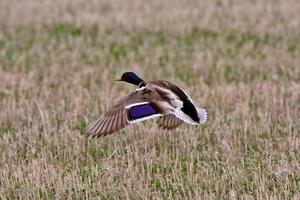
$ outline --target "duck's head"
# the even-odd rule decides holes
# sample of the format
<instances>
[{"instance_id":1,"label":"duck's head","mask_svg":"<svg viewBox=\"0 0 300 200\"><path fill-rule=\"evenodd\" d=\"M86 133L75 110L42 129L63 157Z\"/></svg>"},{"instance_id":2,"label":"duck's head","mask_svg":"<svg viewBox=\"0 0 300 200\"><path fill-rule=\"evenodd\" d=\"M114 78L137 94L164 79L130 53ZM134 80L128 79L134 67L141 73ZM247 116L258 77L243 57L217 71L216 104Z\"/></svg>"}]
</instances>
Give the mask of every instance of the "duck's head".
<instances>
[{"instance_id":1,"label":"duck's head","mask_svg":"<svg viewBox=\"0 0 300 200\"><path fill-rule=\"evenodd\" d=\"M115 80L118 81L122 81L130 83L135 85L140 86L140 85L143 81L142 79L137 76L134 72L126 72L122 74L121 79Z\"/></svg>"}]
</instances>

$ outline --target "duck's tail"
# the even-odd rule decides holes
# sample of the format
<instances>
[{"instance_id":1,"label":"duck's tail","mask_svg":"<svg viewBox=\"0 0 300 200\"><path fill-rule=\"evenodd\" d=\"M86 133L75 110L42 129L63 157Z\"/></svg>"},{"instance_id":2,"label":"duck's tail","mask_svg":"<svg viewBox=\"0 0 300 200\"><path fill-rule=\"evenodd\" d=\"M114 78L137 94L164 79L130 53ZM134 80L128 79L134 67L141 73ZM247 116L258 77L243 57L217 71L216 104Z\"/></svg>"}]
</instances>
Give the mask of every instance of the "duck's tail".
<instances>
[{"instance_id":1,"label":"duck's tail","mask_svg":"<svg viewBox=\"0 0 300 200\"><path fill-rule=\"evenodd\" d=\"M196 107L197 112L199 120L199 122L194 121L192 118L181 110L177 110L174 114L176 117L189 124L195 125L200 124L204 124L207 120L207 114L206 110L202 108L198 108Z\"/></svg>"},{"instance_id":2,"label":"duck's tail","mask_svg":"<svg viewBox=\"0 0 300 200\"><path fill-rule=\"evenodd\" d=\"M197 110L198 115L199 119L199 123L202 124L204 124L207 120L207 113L205 109L201 108L196 108Z\"/></svg>"}]
</instances>

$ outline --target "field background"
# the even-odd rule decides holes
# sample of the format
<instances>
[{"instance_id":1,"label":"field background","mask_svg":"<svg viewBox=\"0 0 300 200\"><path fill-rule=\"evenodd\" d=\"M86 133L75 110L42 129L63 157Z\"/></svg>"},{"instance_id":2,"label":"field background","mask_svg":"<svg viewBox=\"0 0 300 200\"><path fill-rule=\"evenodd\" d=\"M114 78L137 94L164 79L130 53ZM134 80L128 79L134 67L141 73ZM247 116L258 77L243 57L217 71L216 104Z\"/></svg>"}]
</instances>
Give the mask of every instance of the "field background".
<instances>
[{"instance_id":1,"label":"field background","mask_svg":"<svg viewBox=\"0 0 300 200\"><path fill-rule=\"evenodd\" d=\"M212 0L206 1L116 0L112 1L56 0L0 0L0 199L7 199L296 199L300 199L300 6L300 0ZM116 100L134 90L133 86L112 81L127 70L134 71L145 79L167 79L183 87L200 106L207 108L209 116L207 125L198 127L183 126L173 131L161 131L153 121L129 127L113 135L95 140L87 139L82 131L87 124L94 120Z\"/></svg>"}]
</instances>

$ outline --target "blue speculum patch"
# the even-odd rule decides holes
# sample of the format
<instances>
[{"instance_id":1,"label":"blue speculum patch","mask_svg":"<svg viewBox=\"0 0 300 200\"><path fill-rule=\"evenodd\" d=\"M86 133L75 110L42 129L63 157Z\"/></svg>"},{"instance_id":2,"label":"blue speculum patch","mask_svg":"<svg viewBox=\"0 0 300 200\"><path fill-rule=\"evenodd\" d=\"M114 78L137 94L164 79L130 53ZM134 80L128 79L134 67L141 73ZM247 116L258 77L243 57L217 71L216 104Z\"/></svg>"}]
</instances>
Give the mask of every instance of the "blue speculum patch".
<instances>
[{"instance_id":1,"label":"blue speculum patch","mask_svg":"<svg viewBox=\"0 0 300 200\"><path fill-rule=\"evenodd\" d=\"M157 113L153 107L149 104L145 104L141 105L137 105L130 108L129 107L128 113L128 117L129 121L135 120L150 116L156 114L158 114Z\"/></svg>"}]
</instances>

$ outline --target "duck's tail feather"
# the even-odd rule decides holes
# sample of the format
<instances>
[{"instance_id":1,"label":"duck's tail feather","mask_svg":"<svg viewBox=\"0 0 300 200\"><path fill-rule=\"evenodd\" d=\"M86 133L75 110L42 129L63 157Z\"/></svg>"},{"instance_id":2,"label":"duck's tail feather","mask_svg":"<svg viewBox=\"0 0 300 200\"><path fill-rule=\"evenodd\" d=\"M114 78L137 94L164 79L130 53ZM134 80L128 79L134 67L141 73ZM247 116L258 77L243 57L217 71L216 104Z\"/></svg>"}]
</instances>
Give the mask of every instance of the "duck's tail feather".
<instances>
[{"instance_id":1,"label":"duck's tail feather","mask_svg":"<svg viewBox=\"0 0 300 200\"><path fill-rule=\"evenodd\" d=\"M202 124L204 124L207 120L207 111L205 109L201 108L196 108L197 110L198 115L199 119L199 123Z\"/></svg>"}]
</instances>

